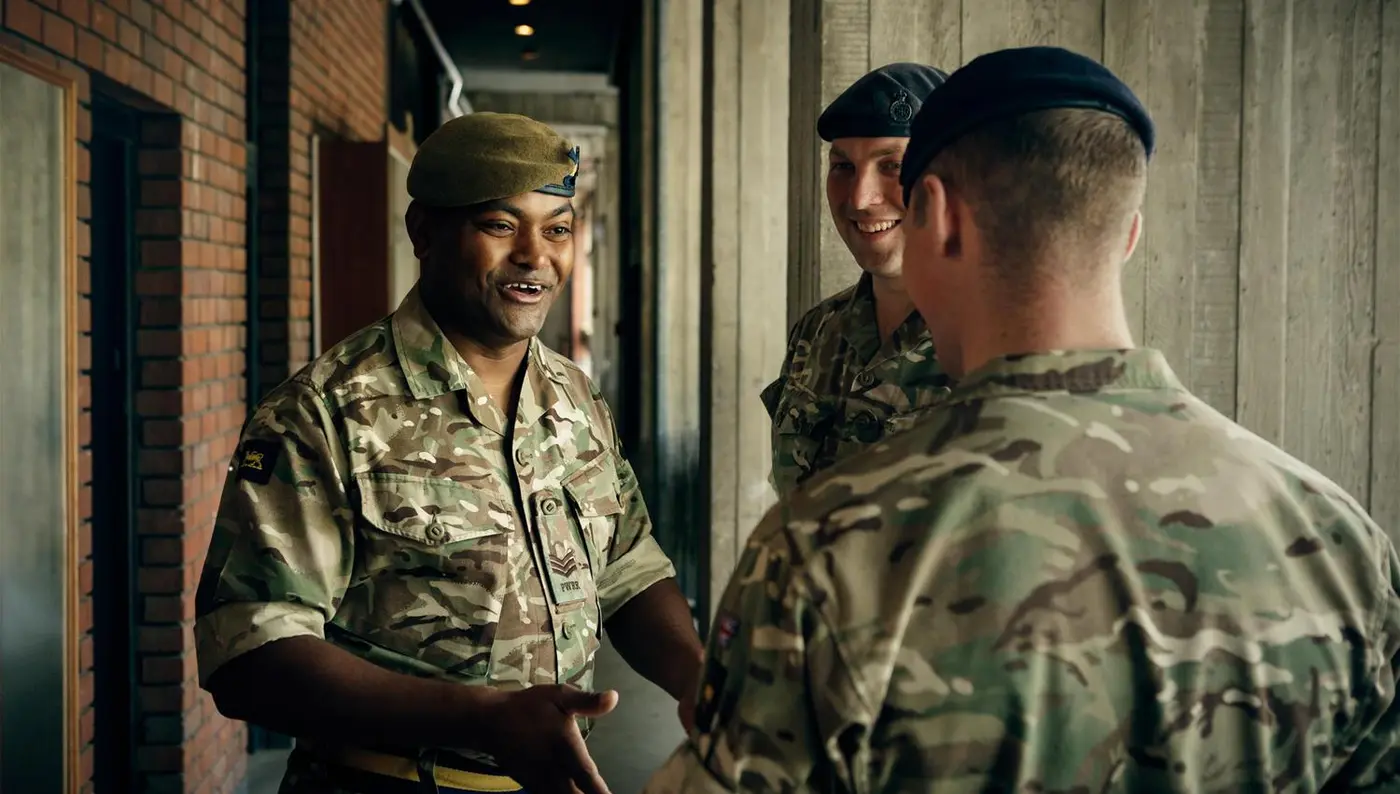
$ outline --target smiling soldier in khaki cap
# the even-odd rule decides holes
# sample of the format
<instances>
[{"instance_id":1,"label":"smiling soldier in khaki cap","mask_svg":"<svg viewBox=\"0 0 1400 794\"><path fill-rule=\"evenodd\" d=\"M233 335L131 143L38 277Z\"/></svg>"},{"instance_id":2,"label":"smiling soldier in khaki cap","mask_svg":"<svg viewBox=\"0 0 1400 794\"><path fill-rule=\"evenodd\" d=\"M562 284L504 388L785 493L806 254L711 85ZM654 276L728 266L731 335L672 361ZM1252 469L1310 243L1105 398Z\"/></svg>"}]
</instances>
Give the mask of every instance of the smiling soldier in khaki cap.
<instances>
[{"instance_id":1,"label":"smiling soldier in khaki cap","mask_svg":"<svg viewBox=\"0 0 1400 794\"><path fill-rule=\"evenodd\" d=\"M411 793L464 791L606 792L582 741L592 719L613 709L616 694L589 691L602 627L631 666L682 701L695 691L702 649L671 563L657 544L633 470L622 453L610 410L583 371L534 337L573 268L572 204L579 152L550 128L523 116L479 113L450 121L425 140L410 170L407 227L422 267L420 281L392 315L352 335L279 387L260 404L245 430L229 473L197 601L196 637L201 681L226 716L255 722L298 737L281 792Z\"/></svg>"}]
</instances>

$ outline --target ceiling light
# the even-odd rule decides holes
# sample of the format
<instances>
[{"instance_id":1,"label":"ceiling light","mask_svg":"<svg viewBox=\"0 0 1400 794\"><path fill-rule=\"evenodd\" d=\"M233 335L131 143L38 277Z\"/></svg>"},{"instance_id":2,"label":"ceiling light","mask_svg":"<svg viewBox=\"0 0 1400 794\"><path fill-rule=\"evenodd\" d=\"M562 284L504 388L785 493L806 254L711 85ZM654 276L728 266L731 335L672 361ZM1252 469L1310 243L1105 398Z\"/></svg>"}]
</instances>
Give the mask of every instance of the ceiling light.
<instances>
[{"instance_id":1,"label":"ceiling light","mask_svg":"<svg viewBox=\"0 0 1400 794\"><path fill-rule=\"evenodd\" d=\"M515 6L524 6L529 4L530 0L509 0L510 5Z\"/></svg>"},{"instance_id":2,"label":"ceiling light","mask_svg":"<svg viewBox=\"0 0 1400 794\"><path fill-rule=\"evenodd\" d=\"M534 29L529 25L522 24L515 27L514 31L517 36L530 36L534 34Z\"/></svg>"}]
</instances>

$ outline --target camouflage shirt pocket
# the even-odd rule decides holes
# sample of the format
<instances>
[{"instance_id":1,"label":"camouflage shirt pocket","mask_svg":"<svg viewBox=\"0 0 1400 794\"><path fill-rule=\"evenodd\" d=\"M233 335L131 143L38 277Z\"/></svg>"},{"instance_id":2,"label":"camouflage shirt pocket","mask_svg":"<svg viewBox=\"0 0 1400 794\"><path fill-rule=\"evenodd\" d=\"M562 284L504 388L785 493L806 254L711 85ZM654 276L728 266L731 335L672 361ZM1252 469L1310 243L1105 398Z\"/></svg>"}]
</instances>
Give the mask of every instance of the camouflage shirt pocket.
<instances>
[{"instance_id":1,"label":"camouflage shirt pocket","mask_svg":"<svg viewBox=\"0 0 1400 794\"><path fill-rule=\"evenodd\" d=\"M364 533L359 540L368 546L360 556L369 571L402 570L429 570L455 578L473 568L472 578L482 585L507 579L505 550L513 520L498 496L445 479L392 474L373 474L357 476L361 516L373 531ZM490 559L476 559L472 565L463 565L462 555L477 556L484 552Z\"/></svg>"},{"instance_id":2,"label":"camouflage shirt pocket","mask_svg":"<svg viewBox=\"0 0 1400 794\"><path fill-rule=\"evenodd\" d=\"M620 499L618 477L611 455L604 455L568 477L563 484L588 550L594 576L599 577L611 551L623 509Z\"/></svg>"},{"instance_id":3,"label":"camouflage shirt pocket","mask_svg":"<svg viewBox=\"0 0 1400 794\"><path fill-rule=\"evenodd\" d=\"M356 525L354 573L335 621L347 631L413 661L448 670L472 680L485 681L491 670L491 649L512 583L513 519L496 493L445 479L389 473L371 473L356 476L360 515Z\"/></svg>"}]
</instances>

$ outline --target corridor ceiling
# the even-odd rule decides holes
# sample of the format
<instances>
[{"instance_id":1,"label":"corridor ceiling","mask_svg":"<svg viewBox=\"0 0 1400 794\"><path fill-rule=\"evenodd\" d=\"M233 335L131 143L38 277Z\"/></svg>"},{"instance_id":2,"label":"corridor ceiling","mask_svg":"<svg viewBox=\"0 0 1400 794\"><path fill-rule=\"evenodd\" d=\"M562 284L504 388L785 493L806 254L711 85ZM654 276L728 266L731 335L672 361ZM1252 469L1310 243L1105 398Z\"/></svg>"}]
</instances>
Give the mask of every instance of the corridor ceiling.
<instances>
[{"instance_id":1,"label":"corridor ceiling","mask_svg":"<svg viewBox=\"0 0 1400 794\"><path fill-rule=\"evenodd\" d=\"M633 3L628 0L531 0L524 6L512 6L509 0L420 0L446 49L462 71L519 69L527 71L613 73L618 39ZM516 35L515 28L522 23L534 27L534 35L526 37ZM522 51L533 48L539 56L532 60L523 59Z\"/></svg>"}]
</instances>

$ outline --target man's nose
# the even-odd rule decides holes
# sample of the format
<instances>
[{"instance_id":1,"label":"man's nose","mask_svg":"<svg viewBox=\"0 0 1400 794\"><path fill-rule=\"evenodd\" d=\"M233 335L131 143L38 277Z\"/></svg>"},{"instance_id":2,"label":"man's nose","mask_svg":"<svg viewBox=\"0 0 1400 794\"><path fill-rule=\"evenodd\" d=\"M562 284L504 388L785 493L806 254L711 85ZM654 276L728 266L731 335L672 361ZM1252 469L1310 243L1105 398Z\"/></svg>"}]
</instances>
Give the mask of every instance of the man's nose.
<instances>
[{"instance_id":1,"label":"man's nose","mask_svg":"<svg viewBox=\"0 0 1400 794\"><path fill-rule=\"evenodd\" d=\"M878 173L872 170L867 170L858 173L853 185L851 202L853 207L858 210L863 210L881 205L885 203L883 182Z\"/></svg>"},{"instance_id":2,"label":"man's nose","mask_svg":"<svg viewBox=\"0 0 1400 794\"><path fill-rule=\"evenodd\" d=\"M512 260L518 266L536 269L547 267L549 263L548 253L543 241L537 233L519 235L513 253Z\"/></svg>"}]
</instances>

